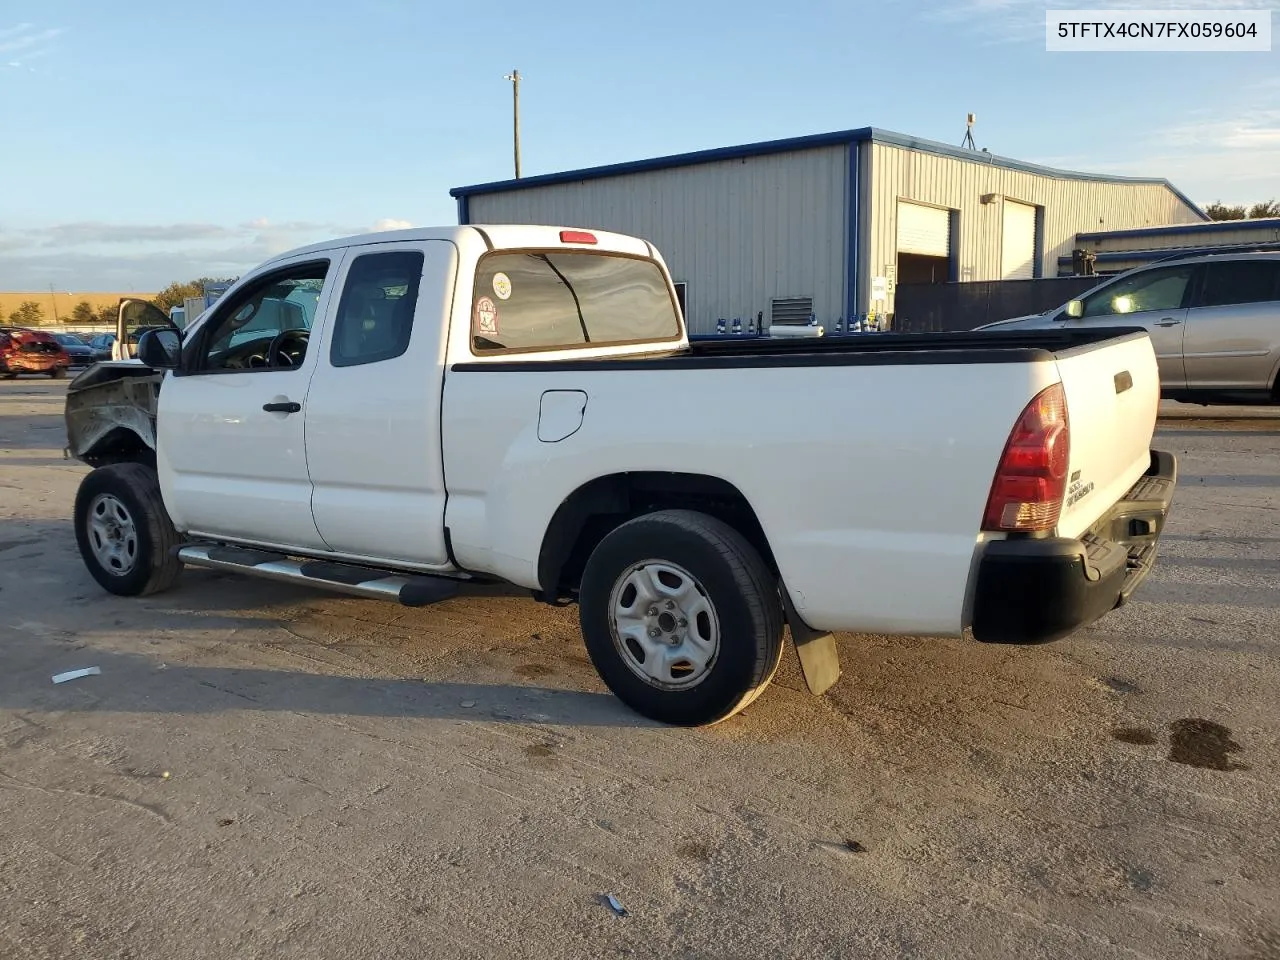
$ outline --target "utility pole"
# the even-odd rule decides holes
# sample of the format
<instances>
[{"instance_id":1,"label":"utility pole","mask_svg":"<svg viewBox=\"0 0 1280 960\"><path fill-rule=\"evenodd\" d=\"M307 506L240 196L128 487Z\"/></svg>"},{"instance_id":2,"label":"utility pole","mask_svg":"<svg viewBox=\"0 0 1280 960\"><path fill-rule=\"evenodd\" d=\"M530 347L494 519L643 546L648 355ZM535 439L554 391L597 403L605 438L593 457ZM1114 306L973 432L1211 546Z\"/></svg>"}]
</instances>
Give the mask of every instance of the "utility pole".
<instances>
[{"instance_id":1,"label":"utility pole","mask_svg":"<svg viewBox=\"0 0 1280 960\"><path fill-rule=\"evenodd\" d=\"M513 122L514 144L514 166L516 179L521 178L519 97L520 75L518 70L513 70L511 74L505 76L504 79L511 81L513 85Z\"/></svg>"},{"instance_id":2,"label":"utility pole","mask_svg":"<svg viewBox=\"0 0 1280 960\"><path fill-rule=\"evenodd\" d=\"M58 324L59 320L56 298L56 295L54 291L54 284L51 282L49 286L54 317L54 322Z\"/></svg>"}]
</instances>

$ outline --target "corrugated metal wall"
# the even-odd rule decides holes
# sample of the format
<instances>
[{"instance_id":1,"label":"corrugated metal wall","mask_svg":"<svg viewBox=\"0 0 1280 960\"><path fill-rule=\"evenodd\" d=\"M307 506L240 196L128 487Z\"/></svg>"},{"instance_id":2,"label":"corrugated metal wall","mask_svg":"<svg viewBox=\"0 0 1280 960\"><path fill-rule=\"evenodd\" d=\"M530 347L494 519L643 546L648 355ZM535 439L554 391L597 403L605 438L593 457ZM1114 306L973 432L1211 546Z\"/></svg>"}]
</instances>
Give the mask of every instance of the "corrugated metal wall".
<instances>
[{"instance_id":1,"label":"corrugated metal wall","mask_svg":"<svg viewBox=\"0 0 1280 960\"><path fill-rule=\"evenodd\" d=\"M844 314L845 222L848 151L844 145L702 164L693 166L472 196L468 204L471 223L535 223L589 227L635 235L653 242L665 258L675 280L687 282L686 307L691 333L713 333L718 318L768 316L772 297L812 296L816 314L826 322Z\"/></svg>"},{"instance_id":2,"label":"corrugated metal wall","mask_svg":"<svg viewBox=\"0 0 1280 960\"><path fill-rule=\"evenodd\" d=\"M1188 248L1202 248L1243 244L1266 243L1280 243L1280 226L1276 220L1267 220L1254 224L1243 222L1235 229L1217 229L1218 225L1211 231L1176 230L1160 235L1126 236L1109 236L1104 234L1091 238L1082 238L1080 245L1097 253L1124 251Z\"/></svg>"},{"instance_id":3,"label":"corrugated metal wall","mask_svg":"<svg viewBox=\"0 0 1280 960\"><path fill-rule=\"evenodd\" d=\"M896 207L898 198L943 206L959 211L959 277L960 281L1000 279L1002 203L981 204L983 194L997 194L1014 200L1044 207L1041 276L1057 275L1057 258L1070 255L1077 233L1110 229L1124 229L1164 224L1200 222L1198 216L1174 193L1162 184L1127 184L1052 178L975 161L961 160L877 143L872 145L870 184L871 226L863 241L868 249L867 267L871 275L889 275L896 261ZM865 294L860 293L859 311L867 310Z\"/></svg>"}]
</instances>

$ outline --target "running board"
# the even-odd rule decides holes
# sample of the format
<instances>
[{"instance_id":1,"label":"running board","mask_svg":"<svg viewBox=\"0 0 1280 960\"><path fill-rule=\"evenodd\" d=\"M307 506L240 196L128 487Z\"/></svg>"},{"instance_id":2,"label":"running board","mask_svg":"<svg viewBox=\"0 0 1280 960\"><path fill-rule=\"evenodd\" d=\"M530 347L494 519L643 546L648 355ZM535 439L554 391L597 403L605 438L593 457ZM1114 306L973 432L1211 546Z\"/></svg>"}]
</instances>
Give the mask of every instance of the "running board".
<instances>
[{"instance_id":1,"label":"running board","mask_svg":"<svg viewBox=\"0 0 1280 960\"><path fill-rule=\"evenodd\" d=\"M393 601L409 607L425 606L456 596L459 583L449 578L390 572L356 565L315 560L301 560L272 552L212 544L186 545L178 549L177 556L185 565L238 573L261 578L302 584L361 597Z\"/></svg>"}]
</instances>

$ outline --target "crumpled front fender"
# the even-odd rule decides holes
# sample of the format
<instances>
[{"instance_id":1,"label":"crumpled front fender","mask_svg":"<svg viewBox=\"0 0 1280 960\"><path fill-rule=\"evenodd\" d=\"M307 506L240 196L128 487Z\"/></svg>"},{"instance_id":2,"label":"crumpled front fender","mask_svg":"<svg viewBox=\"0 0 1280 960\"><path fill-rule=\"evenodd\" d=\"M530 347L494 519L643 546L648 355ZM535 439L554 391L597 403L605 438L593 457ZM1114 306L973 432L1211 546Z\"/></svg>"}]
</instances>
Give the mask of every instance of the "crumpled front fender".
<instances>
[{"instance_id":1,"label":"crumpled front fender","mask_svg":"<svg viewBox=\"0 0 1280 960\"><path fill-rule=\"evenodd\" d=\"M164 373L137 363L96 363L69 384L64 414L68 441L67 454L83 462L106 448L120 446L122 433L132 434L147 447L154 450L157 400Z\"/></svg>"}]
</instances>

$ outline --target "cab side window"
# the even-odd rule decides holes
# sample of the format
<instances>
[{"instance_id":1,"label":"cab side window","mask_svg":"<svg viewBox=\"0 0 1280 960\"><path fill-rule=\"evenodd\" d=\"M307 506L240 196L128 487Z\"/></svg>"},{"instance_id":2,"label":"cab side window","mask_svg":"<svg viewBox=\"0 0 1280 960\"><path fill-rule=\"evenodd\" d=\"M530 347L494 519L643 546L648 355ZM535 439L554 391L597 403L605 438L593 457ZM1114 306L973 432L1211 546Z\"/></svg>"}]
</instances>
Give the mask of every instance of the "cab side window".
<instances>
[{"instance_id":1,"label":"cab side window","mask_svg":"<svg viewBox=\"0 0 1280 960\"><path fill-rule=\"evenodd\" d=\"M423 253L415 251L395 251L358 256L350 266L338 310L330 350L330 361L334 367L354 366L388 360L403 355L408 349L425 258Z\"/></svg>"},{"instance_id":2,"label":"cab side window","mask_svg":"<svg viewBox=\"0 0 1280 960\"><path fill-rule=\"evenodd\" d=\"M1194 270L1193 266L1182 266L1145 272L1115 283L1093 295L1085 297L1084 318L1108 317L1153 311L1181 309L1185 304Z\"/></svg>"},{"instance_id":3,"label":"cab side window","mask_svg":"<svg viewBox=\"0 0 1280 960\"><path fill-rule=\"evenodd\" d=\"M329 265L327 260L295 266L270 275L217 307L209 327L199 336L192 371L202 373L262 371L297 368L303 362Z\"/></svg>"},{"instance_id":4,"label":"cab side window","mask_svg":"<svg viewBox=\"0 0 1280 960\"><path fill-rule=\"evenodd\" d=\"M1280 260L1253 260L1223 261L1208 263L1203 293L1197 306L1212 307L1264 302L1280 300Z\"/></svg>"}]
</instances>

